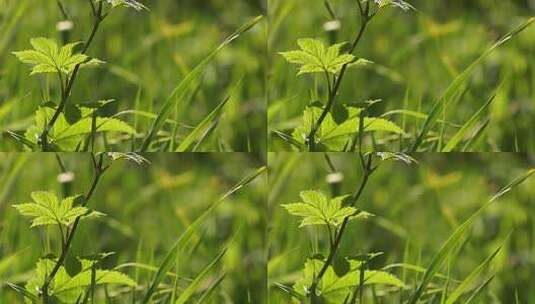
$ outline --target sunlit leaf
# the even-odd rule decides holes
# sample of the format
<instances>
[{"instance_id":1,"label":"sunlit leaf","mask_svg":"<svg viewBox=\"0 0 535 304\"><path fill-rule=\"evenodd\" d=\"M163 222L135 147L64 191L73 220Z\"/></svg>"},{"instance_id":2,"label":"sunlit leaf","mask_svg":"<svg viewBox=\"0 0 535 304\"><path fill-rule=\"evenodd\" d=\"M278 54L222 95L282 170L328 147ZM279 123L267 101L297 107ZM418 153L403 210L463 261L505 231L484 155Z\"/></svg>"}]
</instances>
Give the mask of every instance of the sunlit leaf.
<instances>
[{"instance_id":1,"label":"sunlit leaf","mask_svg":"<svg viewBox=\"0 0 535 304\"><path fill-rule=\"evenodd\" d=\"M33 218L31 227L46 225L69 225L74 222L76 218L86 215L91 213L89 209L81 206L72 206L77 197L67 197L60 202L56 195L50 192L39 191L37 192L32 192L31 196L34 202L15 205L14 206L22 215Z\"/></svg>"},{"instance_id":2,"label":"sunlit leaf","mask_svg":"<svg viewBox=\"0 0 535 304\"><path fill-rule=\"evenodd\" d=\"M355 261L349 261L350 265L350 269L347 273L341 276L337 275L332 266L328 266L327 270L322 278L319 282L316 292L319 297L327 303L338 304L343 303L346 297L356 285L360 285L361 271L360 263ZM303 296L308 296L308 290L317 274L324 265L324 261L316 259L308 259L305 265L302 277L293 285L294 291ZM403 282L392 274L383 271L365 270L363 275L364 279L363 285L386 285L400 288L406 286Z\"/></svg>"},{"instance_id":3,"label":"sunlit leaf","mask_svg":"<svg viewBox=\"0 0 535 304\"><path fill-rule=\"evenodd\" d=\"M345 218L361 218L369 216L369 213L361 212L357 209L353 207L343 207L343 201L350 196L346 195L337 197L329 200L324 194L318 191L302 191L300 194L302 202L282 205L289 213L296 216L303 217L300 227L311 225L326 225L339 226Z\"/></svg>"},{"instance_id":4,"label":"sunlit leaf","mask_svg":"<svg viewBox=\"0 0 535 304\"><path fill-rule=\"evenodd\" d=\"M341 70L343 66L354 62L356 58L350 54L340 54L341 49L346 43L341 43L326 47L321 41L314 39L306 38L304 39L299 39L298 43L300 50L289 51L280 53L288 62L300 65L299 75L310 73L323 73L323 72L335 74Z\"/></svg>"},{"instance_id":5,"label":"sunlit leaf","mask_svg":"<svg viewBox=\"0 0 535 304\"><path fill-rule=\"evenodd\" d=\"M32 66L32 71L30 75L33 75L43 73L58 73L69 74L79 65L83 67L97 65L104 62L97 59L90 59L87 55L79 53L73 54L74 48L81 43L80 42L70 43L60 48L55 41L47 38L40 37L31 39L30 42L34 49L35 50L25 50L12 53L21 61Z\"/></svg>"}]
</instances>

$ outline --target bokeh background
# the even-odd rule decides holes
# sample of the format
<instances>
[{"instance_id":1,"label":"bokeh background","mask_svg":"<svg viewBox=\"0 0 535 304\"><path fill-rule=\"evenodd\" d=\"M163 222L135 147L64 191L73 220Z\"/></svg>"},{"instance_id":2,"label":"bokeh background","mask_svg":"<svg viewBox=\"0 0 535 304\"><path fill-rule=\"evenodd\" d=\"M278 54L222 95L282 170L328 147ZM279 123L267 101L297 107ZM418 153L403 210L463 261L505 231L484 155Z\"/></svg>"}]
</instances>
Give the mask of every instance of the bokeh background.
<instances>
[{"instance_id":1,"label":"bokeh background","mask_svg":"<svg viewBox=\"0 0 535 304\"><path fill-rule=\"evenodd\" d=\"M71 102L80 103L100 100L115 99L115 103L108 108L110 114L128 110L146 111L156 113L181 79L229 35L254 16L264 15L265 5L263 0L237 1L208 0L204 1L159 0L155 1L141 1L151 10L138 12L126 8L116 9L103 23L88 53L92 56L108 62L100 68L83 70L74 88ZM204 79L197 84L191 100L182 104L170 118L178 121L179 125L177 142L182 138L222 101L239 80L243 79L241 86L224 109L224 114L215 132L200 150L207 151L263 151L266 147L265 89L266 47L266 22L262 22L222 51L209 67ZM30 68L19 62L11 52L30 48L29 39L33 37L46 37L61 41L64 35L56 30L56 24L63 19L55 1L0 0L0 104L0 130L22 131L32 122L33 114L44 96L51 96L52 101L58 94L54 82L56 78L29 77ZM84 41L91 30L92 22L88 1L63 1L74 27L68 34L69 41ZM152 120L143 116L127 113L118 117L134 125L139 134L147 132ZM21 150L3 133L0 137L0 149L4 151ZM131 151L130 143L119 142L112 148L116 151ZM167 124L164 131L171 132L175 126Z\"/></svg>"},{"instance_id":2,"label":"bokeh background","mask_svg":"<svg viewBox=\"0 0 535 304\"><path fill-rule=\"evenodd\" d=\"M444 1L407 0L418 10L409 12L394 8L387 8L372 20L356 52L356 56L370 60L376 63L365 68L351 68L345 77L338 100L341 104L381 99L382 103L374 106L372 115L378 116L388 111L402 109L429 113L431 107L455 77L498 39L533 15L535 11L535 0L506 1L488 0L464 1L460 0ZM460 102L447 108L446 120L454 125L446 128L445 136L450 136L480 108L502 82L503 84L487 115L490 119L484 142L476 151L535 151L534 121L535 89L535 25L531 27L499 49L476 70ZM323 25L331 19L322 1L296 0L269 0L270 34L269 131L278 130L288 133L299 124L305 106L312 102L315 90L314 80L309 76L298 78L296 66L285 62L278 52L297 49L298 38L318 38L329 44L333 36L323 30ZM337 41L353 41L360 23L355 1L345 0L331 0L332 5L342 27L334 34ZM423 120L396 114L389 117L411 135L422 125ZM287 151L292 148L270 133L270 151ZM390 151L399 149L397 144L385 146Z\"/></svg>"},{"instance_id":3,"label":"bokeh background","mask_svg":"<svg viewBox=\"0 0 535 304\"><path fill-rule=\"evenodd\" d=\"M74 239L70 258L102 252L117 252L105 260L104 268L113 268L126 263L138 263L158 268L167 253L186 228L213 203L242 179L264 165L265 161L250 155L237 153L225 154L172 154L160 153L144 155L151 163L140 166L129 161L116 161L105 174L90 202L90 207L108 215L100 219L83 221ZM170 271L179 275L178 292L227 246L228 251L220 262L208 275L200 286L200 291L209 286L225 272L225 278L206 303L265 303L266 272L265 267L266 188L267 180L265 173L227 199L207 219L192 243L180 257L179 265ZM58 183L57 178L60 170L54 154L5 154L0 154L0 303L18 303L21 299L4 282L10 282L22 285L30 277L38 259L47 253L47 240L43 229L30 229L30 220L20 215L11 205L31 201L30 192L44 190L53 191L61 197L66 185ZM75 175L69 187L71 194L84 193L90 185L91 165L89 154L60 154L66 166ZM139 303L155 272L142 268L129 266L119 269L136 280L139 286L137 297ZM110 287L113 303L133 303L131 288ZM155 299L163 299L172 288L175 279L171 275L163 282L169 289ZM104 299L99 297L96 301L104 304ZM58 240L52 237L52 247ZM56 228L49 232L55 236Z\"/></svg>"},{"instance_id":4,"label":"bokeh background","mask_svg":"<svg viewBox=\"0 0 535 304\"><path fill-rule=\"evenodd\" d=\"M376 258L372 264L372 269L378 269L394 263L409 263L426 268L432 257L458 226L470 216L502 187L535 166L535 157L526 155L501 153L459 154L437 154L414 154L419 164L408 165L404 163L391 161L383 162L374 174L356 207L376 215L368 220L351 222L342 240L339 253L341 257L374 252L385 252L382 256ZM324 229L299 228L300 218L289 215L281 205L298 202L300 190L322 190L327 196L338 190L341 195L353 193L359 185L361 172L358 155L330 153L333 164L345 178L336 188L326 182L326 176L332 172L321 153L301 155L289 153L272 153L269 158L270 176L268 244L270 252L269 273L271 303L290 303L288 296L273 284L277 283L291 286L300 276L306 259L319 252L326 256L328 252L314 249L327 247L328 239L318 236ZM512 232L487 274L495 272L495 277L477 303L515 303L516 294L520 303L535 303L533 274L535 270L535 224L534 219L535 179L532 177L488 208L475 222L466 243L461 247L455 263L441 269L441 273L450 276L450 293L455 287L455 280L462 280L491 254L504 240L508 234ZM378 299L374 300L368 288L366 303L400 303L398 289L388 290L378 288ZM403 294L405 300L421 278L416 272L406 271L405 283L410 289ZM433 287L439 290L446 285L446 280L436 280ZM388 270L402 279L404 273L399 267ZM440 295L435 301L430 303L440 303Z\"/></svg>"}]
</instances>

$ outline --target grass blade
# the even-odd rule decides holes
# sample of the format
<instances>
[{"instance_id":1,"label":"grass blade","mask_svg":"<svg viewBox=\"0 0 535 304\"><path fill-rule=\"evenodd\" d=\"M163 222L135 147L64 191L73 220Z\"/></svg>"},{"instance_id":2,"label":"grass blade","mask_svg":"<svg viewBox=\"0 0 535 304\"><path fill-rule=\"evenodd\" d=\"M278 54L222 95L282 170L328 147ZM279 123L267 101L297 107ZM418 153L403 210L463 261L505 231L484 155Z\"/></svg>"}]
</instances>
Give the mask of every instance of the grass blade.
<instances>
[{"instance_id":1,"label":"grass blade","mask_svg":"<svg viewBox=\"0 0 535 304\"><path fill-rule=\"evenodd\" d=\"M31 303L40 303L40 301L38 297L25 290L25 289L15 284L8 282L5 283L5 284L13 289L18 293L25 297L27 299L31 301Z\"/></svg>"},{"instance_id":2,"label":"grass blade","mask_svg":"<svg viewBox=\"0 0 535 304\"><path fill-rule=\"evenodd\" d=\"M480 109L476 112L448 142L441 152L452 152L471 129L475 126L478 121L478 119L489 107L494 99L496 95L494 93L488 100Z\"/></svg>"},{"instance_id":3,"label":"grass blade","mask_svg":"<svg viewBox=\"0 0 535 304\"><path fill-rule=\"evenodd\" d=\"M276 135L285 142L290 144L290 145L294 146L300 150L300 151L306 148L306 146L297 141L292 137L288 135L283 132L276 130L272 130L272 132L275 136Z\"/></svg>"},{"instance_id":4,"label":"grass blade","mask_svg":"<svg viewBox=\"0 0 535 304\"><path fill-rule=\"evenodd\" d=\"M26 146L32 150L34 150L37 146L32 142L27 139L23 136L18 134L18 133L8 130L6 130L5 133L13 138L16 142L25 146Z\"/></svg>"},{"instance_id":5,"label":"grass blade","mask_svg":"<svg viewBox=\"0 0 535 304\"><path fill-rule=\"evenodd\" d=\"M175 302L175 304L185 304L189 300L196 290L204 278L210 271L222 258L226 253L227 249L224 249L219 255L202 270L181 294L179 298Z\"/></svg>"},{"instance_id":6,"label":"grass blade","mask_svg":"<svg viewBox=\"0 0 535 304\"><path fill-rule=\"evenodd\" d=\"M293 288L287 286L283 284L276 282L274 282L273 285L279 289L284 293L300 301L303 301L303 296L300 294L294 291Z\"/></svg>"},{"instance_id":7,"label":"grass blade","mask_svg":"<svg viewBox=\"0 0 535 304\"><path fill-rule=\"evenodd\" d=\"M492 275L476 289L465 303L466 304L472 303L472 302L480 296L482 292L490 283L494 278L496 276Z\"/></svg>"},{"instance_id":8,"label":"grass blade","mask_svg":"<svg viewBox=\"0 0 535 304\"><path fill-rule=\"evenodd\" d=\"M477 278L482 271L488 267L488 266L496 256L502 248L505 242L510 238L511 232L510 232L499 247L476 268L464 279L461 283L449 296L446 301L446 304L455 304L459 297L465 293Z\"/></svg>"},{"instance_id":9,"label":"grass blade","mask_svg":"<svg viewBox=\"0 0 535 304\"><path fill-rule=\"evenodd\" d=\"M416 152L418 148L423 142L426 136L437 120L439 115L444 107L453 100L454 100L469 79L476 68L481 63L499 47L503 45L528 27L535 21L535 17L531 17L525 22L510 32L493 45L488 49L459 75L456 77L443 94L434 105L428 117L425 121L422 128L417 137L411 149L411 152Z\"/></svg>"},{"instance_id":10,"label":"grass blade","mask_svg":"<svg viewBox=\"0 0 535 304\"><path fill-rule=\"evenodd\" d=\"M176 261L176 257L190 242L195 233L200 227L206 218L224 201L229 197L257 178L259 176L264 173L267 169L266 167L262 167L257 170L243 179L228 191L224 194L190 225L188 227L175 243L164 259L158 270L145 295L142 303L148 304L150 300L156 291L159 285L172 267Z\"/></svg>"},{"instance_id":11,"label":"grass blade","mask_svg":"<svg viewBox=\"0 0 535 304\"><path fill-rule=\"evenodd\" d=\"M0 32L2 32L2 36L0 39L0 55L3 55L4 51L9 44L10 40L13 36L16 31L16 27L17 25L24 15L26 11L30 6L30 1L24 0L20 1L15 1L10 3L16 6L11 6L8 10L8 14L5 15L10 17L0 26Z\"/></svg>"},{"instance_id":12,"label":"grass blade","mask_svg":"<svg viewBox=\"0 0 535 304\"><path fill-rule=\"evenodd\" d=\"M197 142L191 151L194 152L198 152L198 150L201 146L214 132L219 124L219 117L212 122L210 124L206 129L206 131L202 134L200 136Z\"/></svg>"},{"instance_id":13,"label":"grass blade","mask_svg":"<svg viewBox=\"0 0 535 304\"><path fill-rule=\"evenodd\" d=\"M490 120L488 117L476 130L472 136L469 140L463 147L461 151L462 152L467 152L474 151L480 143L480 141L483 137L488 126L489 126Z\"/></svg>"},{"instance_id":14,"label":"grass blade","mask_svg":"<svg viewBox=\"0 0 535 304\"><path fill-rule=\"evenodd\" d=\"M195 128L181 143L175 152L184 152L188 151L196 140L201 138L204 132L209 126L212 121L220 114L221 110L227 103L231 98L240 86L241 84L241 79L236 86L232 89L230 94L208 115L198 124Z\"/></svg>"},{"instance_id":15,"label":"grass blade","mask_svg":"<svg viewBox=\"0 0 535 304\"><path fill-rule=\"evenodd\" d=\"M184 99L187 95L191 86L199 80L204 74L205 69L208 65L219 52L228 45L257 24L264 16L257 16L240 27L238 30L228 37L197 66L189 73L184 78L173 91L164 104L146 137L143 142L140 151L143 152L147 151L151 143L153 138L159 131L164 123L175 108L178 103Z\"/></svg>"},{"instance_id":16,"label":"grass blade","mask_svg":"<svg viewBox=\"0 0 535 304\"><path fill-rule=\"evenodd\" d=\"M527 179L535 173L535 169L532 169L523 175L515 179L510 183L499 191L462 224L460 225L443 245L439 251L433 257L419 285L412 295L408 303L411 304L416 304L424 292L434 276L439 270L448 256L460 242L475 220L485 211L487 207Z\"/></svg>"},{"instance_id":17,"label":"grass blade","mask_svg":"<svg viewBox=\"0 0 535 304\"><path fill-rule=\"evenodd\" d=\"M204 303L204 302L219 285L223 280L226 276L226 274L223 274L208 288L204 291L202 295L196 303L199 304Z\"/></svg>"}]
</instances>

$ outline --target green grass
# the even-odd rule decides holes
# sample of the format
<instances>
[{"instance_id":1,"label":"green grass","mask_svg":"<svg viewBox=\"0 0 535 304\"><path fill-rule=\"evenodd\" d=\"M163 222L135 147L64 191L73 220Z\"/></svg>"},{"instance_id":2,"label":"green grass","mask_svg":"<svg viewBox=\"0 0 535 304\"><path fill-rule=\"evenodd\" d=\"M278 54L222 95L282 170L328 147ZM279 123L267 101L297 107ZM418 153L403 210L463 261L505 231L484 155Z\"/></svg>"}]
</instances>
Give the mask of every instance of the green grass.
<instances>
[{"instance_id":1,"label":"green grass","mask_svg":"<svg viewBox=\"0 0 535 304\"><path fill-rule=\"evenodd\" d=\"M101 23L87 54L107 62L97 68L80 70L68 103L79 104L111 99L116 101L105 106L103 115L118 118L135 127L135 136L118 132L97 136L94 150L130 151L134 150L175 151L186 138L197 151L261 151L266 149L265 137L258 134L266 134L265 102L265 79L266 21L258 20L242 34L213 56L209 54L228 37L243 25L264 13L263 1L250 1L229 3L218 1L166 1L145 2L150 10L137 11L125 8L117 8ZM0 151L19 151L25 148L21 142L14 139L13 133L21 135L33 122L33 116L39 105L47 101L59 104L59 88L55 74L44 74L30 77L30 67L19 62L10 52L28 49L30 37L47 37L59 41L81 41L87 39L92 25L90 6L84 1L77 2L63 1L74 28L64 36L56 30L56 24L64 19L55 1L46 1L37 5L24 0L0 2L0 117ZM206 127L194 138L188 137L192 131L210 115L227 96L229 102L212 117L207 133ZM203 61L203 71L192 79L190 72ZM151 146L144 146L144 140L153 126ZM180 96L171 93L182 82ZM233 91L232 97L227 95L241 80L241 85ZM161 112L166 112L160 118L155 126L155 117Z\"/></svg>"},{"instance_id":2,"label":"green grass","mask_svg":"<svg viewBox=\"0 0 535 304\"><path fill-rule=\"evenodd\" d=\"M375 62L365 67L350 67L345 74L336 101L340 105L356 105L368 100L382 100L370 108L369 116L386 118L403 127L405 134L401 135L384 132L367 133L364 139L364 149L386 151L440 151L444 149L458 151L534 151L535 145L531 131L534 127L533 118L534 85L532 80L535 69L535 63L532 58L535 27L526 25L533 22L533 14L527 2L501 2L482 0L446 4L439 1L408 0L417 10L407 12L393 8L384 9L370 21L353 55ZM322 74L297 77L298 67L288 63L277 53L296 49L298 38L316 38L330 45L336 42L352 42L358 31L361 19L355 1L330 1L333 12L341 26L338 31L326 32L322 26L333 18L322 1L291 0L287 1L270 0L268 5L270 58L269 106L268 111L269 151L307 150L297 146L287 138L300 123L305 107L319 100L324 106L327 102L327 89ZM481 108L494 93L497 98L487 107ZM514 37L500 40L512 31ZM358 131L358 124L354 124L352 132Z\"/></svg>"},{"instance_id":3,"label":"green grass","mask_svg":"<svg viewBox=\"0 0 535 304\"><path fill-rule=\"evenodd\" d=\"M504 153L474 154L435 154L421 153L413 156L419 163L410 165L397 161L383 161L370 179L355 207L376 215L368 219L351 221L346 228L332 264L339 278L348 272L343 259L371 253L383 253L370 260L368 269L385 271L403 281L405 287L397 288L383 278L383 285L371 282L357 287L357 300L362 293L363 303L466 303L471 298L472 303L514 303L516 291L520 303L531 303L535 298L531 274L535 269L531 259L535 246L533 242L533 221L528 215L534 212L530 202L534 196L533 159L528 156ZM269 157L270 170L269 187L270 228L268 234L270 257L268 265L269 295L270 303L288 303L302 290L292 290L292 286L301 280L303 267L307 259L325 259L330 251L325 226L310 226L299 228L302 218L289 215L282 205L299 202L299 191L315 189L331 196L353 193L361 182L362 174L361 165L357 155L330 153L331 165L326 162L322 154L297 155L292 153L271 153ZM343 174L342 180L336 183L326 183L332 169ZM336 297L331 290L326 303L339 303L332 300Z\"/></svg>"},{"instance_id":4,"label":"green grass","mask_svg":"<svg viewBox=\"0 0 535 304\"><path fill-rule=\"evenodd\" d=\"M209 155L205 154L171 154L161 153L143 155L152 163L140 165L124 160L116 161L104 174L87 206L107 214L99 219L81 221L66 260L67 270L76 271L75 257L105 252L115 252L101 263L99 268L112 269L125 273L138 283L135 289L119 285L108 285L107 292L113 303L202 303L232 303L265 303L265 274L264 243L266 178L262 161L244 154ZM30 201L30 191L48 190L60 195L64 193L80 193L88 190L91 177L91 164L88 154L60 154L65 166L75 174L72 183L58 183L57 178L61 171L53 154L5 154L0 154L1 163L0 174L2 196L0 200L0 303L18 303L22 299L9 284L23 286L33 276L32 272L38 259L48 254L57 252L59 237L54 227L29 229L30 220L20 215L11 205ZM107 303L104 287L99 285L95 290L94 303Z\"/></svg>"}]
</instances>

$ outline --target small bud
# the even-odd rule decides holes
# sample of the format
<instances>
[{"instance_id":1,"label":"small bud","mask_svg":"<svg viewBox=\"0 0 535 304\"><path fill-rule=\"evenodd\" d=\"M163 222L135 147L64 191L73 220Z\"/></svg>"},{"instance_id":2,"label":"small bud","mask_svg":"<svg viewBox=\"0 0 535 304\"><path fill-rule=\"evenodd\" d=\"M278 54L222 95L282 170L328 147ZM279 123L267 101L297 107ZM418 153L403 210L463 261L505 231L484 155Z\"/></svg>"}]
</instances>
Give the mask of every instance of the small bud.
<instances>
[{"instance_id":1,"label":"small bud","mask_svg":"<svg viewBox=\"0 0 535 304\"><path fill-rule=\"evenodd\" d=\"M339 172L335 172L337 173L332 173L327 175L326 178L326 182L329 184L337 184L343 181L344 177L343 173Z\"/></svg>"},{"instance_id":2,"label":"small bud","mask_svg":"<svg viewBox=\"0 0 535 304\"><path fill-rule=\"evenodd\" d=\"M62 184L69 183L73 181L75 177L74 173L69 171L69 172L62 173L58 175L57 180L58 182Z\"/></svg>"},{"instance_id":3,"label":"small bud","mask_svg":"<svg viewBox=\"0 0 535 304\"><path fill-rule=\"evenodd\" d=\"M323 27L326 32L332 32L340 30L341 24L339 20L331 20L333 21L329 21L325 23L324 23Z\"/></svg>"},{"instance_id":4,"label":"small bud","mask_svg":"<svg viewBox=\"0 0 535 304\"><path fill-rule=\"evenodd\" d=\"M73 29L73 22L68 20L64 20L57 23L56 27L57 31L62 32L69 31Z\"/></svg>"}]
</instances>

